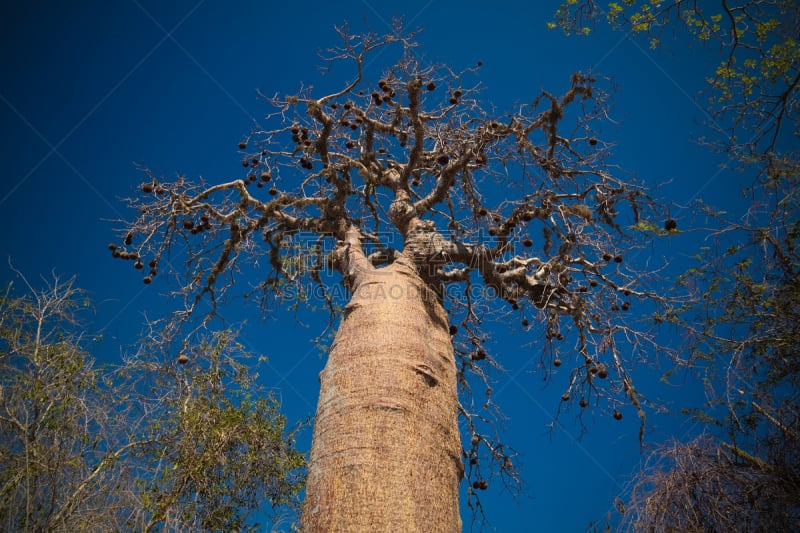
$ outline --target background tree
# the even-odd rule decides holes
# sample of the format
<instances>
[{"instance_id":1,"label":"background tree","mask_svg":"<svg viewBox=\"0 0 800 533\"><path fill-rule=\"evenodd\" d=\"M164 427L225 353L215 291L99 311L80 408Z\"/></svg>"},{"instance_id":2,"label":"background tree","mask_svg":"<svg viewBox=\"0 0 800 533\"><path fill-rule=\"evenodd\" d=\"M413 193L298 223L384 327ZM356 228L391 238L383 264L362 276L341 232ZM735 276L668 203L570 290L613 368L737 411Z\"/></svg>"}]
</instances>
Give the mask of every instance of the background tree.
<instances>
[{"instance_id":1,"label":"background tree","mask_svg":"<svg viewBox=\"0 0 800 533\"><path fill-rule=\"evenodd\" d=\"M398 26L389 35L351 34L345 26L338 29L343 44L323 54L331 70L348 64L352 81L320 96L307 86L294 95L268 97L274 111L241 142L243 177L214 183L180 177L170 183L148 171L139 196L128 201L138 215L120 231L122 241L111 253L149 271L143 281L149 283L170 255L187 250L178 283L186 305L179 318L222 316L220 303L238 292L260 298L263 307L318 298L341 320L323 372L304 503L303 528L308 531L401 530L459 531L458 486L466 468L471 507L494 473L514 480L513 453L486 425L492 404L487 372L501 363L486 347L485 321L515 319L534 337L545 372L565 364L571 379L560 401L601 410L620 420L624 404L631 404L644 423L643 399L634 386L626 364L657 349L651 334L625 318L630 307L643 300L665 312L670 303L645 288L645 279L659 267L637 268L628 253L643 242L629 227L664 216L643 188L618 177L603 163L606 145L597 137L608 107L601 80L576 72L561 95L543 91L509 114L494 114L478 99L477 66L460 71L441 65L425 65L414 52L415 41ZM366 80L364 67L379 49L398 58L377 80ZM478 403L468 392L483 382L486 398ZM249 274L260 280L255 286L241 287ZM458 414L462 414L463 444L459 436Z\"/></svg>"},{"instance_id":2,"label":"background tree","mask_svg":"<svg viewBox=\"0 0 800 533\"><path fill-rule=\"evenodd\" d=\"M195 345L190 361L168 357L162 337L154 338L120 367L96 367L87 351L88 339L77 318L89 303L71 281L56 280L38 292L22 278L30 292L16 297L9 286L0 303L0 522L5 531L161 530L180 531L246 529L251 512L268 502L278 506L292 502L300 489L303 457L293 449L293 438L285 434L285 420L278 413L275 401L251 385L254 376L229 332L218 333Z\"/></svg>"},{"instance_id":3,"label":"background tree","mask_svg":"<svg viewBox=\"0 0 800 533\"><path fill-rule=\"evenodd\" d=\"M286 421L275 398L254 383L258 376L251 368L258 364L254 357L244 352L233 331L213 332L193 338L192 349L180 350L176 358L173 352L163 350L169 343L170 324L158 323L151 326L151 332L141 351L128 359L122 370L121 381L129 385L135 408L130 415L136 420L147 420L141 432L148 437L146 442L131 451L133 464L145 469L134 478L142 510L136 521L145 530L261 530L264 526L252 521L253 513L274 514L278 520L294 520L298 494L303 484L305 457L294 448L294 434L286 434ZM153 354L160 354L160 359L154 360Z\"/></svg>"},{"instance_id":4,"label":"background tree","mask_svg":"<svg viewBox=\"0 0 800 533\"><path fill-rule=\"evenodd\" d=\"M723 2L715 6L680 1L665 3L626 2L606 4L604 12L595 2L566 2L558 11L555 23L570 31L586 28L602 14L618 29L649 35L658 46L657 34L677 25L687 27L700 41L715 39L727 50L727 57L709 79L709 145L728 153L730 162L755 176L743 193L751 208L739 219L704 204L698 205L710 245L698 251L696 265L684 274L682 283L696 292L695 303L676 314L656 318L673 322L686 334L689 360L707 383L708 403L689 412L709 425L710 433L688 443L671 442L656 450L633 486L630 500L625 506L625 524L635 530L664 530L757 531L797 529L800 525L800 444L798 422L800 379L797 350L800 339L798 301L800 215L798 139L798 82L800 78L800 49L796 40L800 26L800 6L795 2Z\"/></svg>"},{"instance_id":5,"label":"background tree","mask_svg":"<svg viewBox=\"0 0 800 533\"><path fill-rule=\"evenodd\" d=\"M683 280L698 289L701 303L671 318L687 335L690 360L707 384L708 403L686 412L711 426L708 434L688 443L672 442L658 448L633 484L630 500L625 506L625 523L634 530L662 530L671 528L718 531L788 531L800 528L800 421L797 415L800 404L800 375L797 348L800 337L799 297L800 259L798 252L800 218L797 176L785 174L762 189L745 222L725 220L716 212L710 212L720 225L715 245L697 254L698 266L688 272Z\"/></svg>"},{"instance_id":6,"label":"background tree","mask_svg":"<svg viewBox=\"0 0 800 533\"><path fill-rule=\"evenodd\" d=\"M560 28L569 33L589 34L594 24L604 19L616 29L647 38L651 47L656 48L663 42L659 36L668 31L687 31L699 42L715 42L727 53L715 71L708 73L707 104L701 106L708 111L703 119L715 134L702 139L730 156L731 160L747 164L756 163L766 173L780 172L786 163L783 154L792 149L799 126L797 109L800 90L800 42L797 38L797 30L800 25L800 6L792 0L737 0L703 3L687 0L661 2L626 0L619 2L597 2L593 0L572 0L562 3L549 27Z\"/></svg>"}]
</instances>

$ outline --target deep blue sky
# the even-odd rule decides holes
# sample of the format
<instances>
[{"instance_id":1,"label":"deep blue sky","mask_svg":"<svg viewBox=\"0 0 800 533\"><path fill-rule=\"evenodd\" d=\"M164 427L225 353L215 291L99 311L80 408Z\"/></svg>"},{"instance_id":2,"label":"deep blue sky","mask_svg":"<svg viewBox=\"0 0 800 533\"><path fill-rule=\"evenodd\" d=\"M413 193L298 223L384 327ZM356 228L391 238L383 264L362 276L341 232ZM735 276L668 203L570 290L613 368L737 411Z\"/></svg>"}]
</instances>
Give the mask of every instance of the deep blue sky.
<instances>
[{"instance_id":1,"label":"deep blue sky","mask_svg":"<svg viewBox=\"0 0 800 533\"><path fill-rule=\"evenodd\" d=\"M601 31L589 38L565 37L544 27L556 3L508 1L490 8L486 1L407 1L400 7L372 0L353 1L259 2L117 0L64 2L5 2L0 11L0 126L2 130L0 196L0 282L13 279L6 257L32 281L53 271L67 277L74 275L94 300L98 311L91 329L105 334L96 351L101 361L119 361L119 353L135 343L145 317L158 318L169 309L162 277L146 287L128 266L112 260L104 246L114 238L110 221L130 216L118 199L133 194L142 177L133 164L142 163L168 178L180 173L216 181L240 176L241 166L236 144L269 109L255 91L289 93L303 84L325 85L341 78L319 80L317 50L337 43L333 25L348 20L356 30L366 22L377 31L387 29L391 16L404 15L408 27L425 29L420 38L426 58L461 68L484 62L480 78L486 89L484 96L501 111L544 90L564 91L572 71L590 69L613 78L619 86L613 116L620 126L608 131L616 162L650 184L667 183L657 194L674 202L674 214L683 225L690 215L679 208L698 196L731 212L741 208L737 189L743 177L718 171L718 160L688 140L705 133L697 123L704 113L692 100L717 61L717 50L665 38L665 50L651 51L620 34ZM494 396L509 416L503 438L520 452L526 492L515 500L496 483L482 496L488 519L498 531L583 531L590 521L603 518L641 460L634 412L618 423L604 412L584 417L587 433L582 436L573 411L562 414L560 427L547 433L562 391L557 383L545 388L532 363L537 357L504 340L507 330L494 331L498 356L509 373L499 377ZM262 373L265 384L277 390L292 421L305 419L315 411L318 373L325 360L308 340L322 332L323 319L300 326L277 310L264 322L253 307L243 341L249 349L270 356L269 372ZM696 387L670 388L657 384L657 373L641 368L639 389L650 397L663 399L674 410L697 401ZM648 442L692 434L698 430L679 415L651 416ZM678 237L653 250L657 260L670 255L679 271L692 240Z\"/></svg>"}]
</instances>

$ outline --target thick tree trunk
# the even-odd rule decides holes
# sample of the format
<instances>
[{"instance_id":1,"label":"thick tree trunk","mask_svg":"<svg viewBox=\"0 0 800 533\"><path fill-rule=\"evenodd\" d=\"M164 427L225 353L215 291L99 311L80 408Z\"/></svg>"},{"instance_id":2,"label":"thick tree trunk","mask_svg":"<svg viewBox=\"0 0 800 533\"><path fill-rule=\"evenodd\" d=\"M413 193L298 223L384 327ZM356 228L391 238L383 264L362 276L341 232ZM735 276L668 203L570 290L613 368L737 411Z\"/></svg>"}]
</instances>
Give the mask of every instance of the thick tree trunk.
<instances>
[{"instance_id":1,"label":"thick tree trunk","mask_svg":"<svg viewBox=\"0 0 800 533\"><path fill-rule=\"evenodd\" d=\"M461 526L458 504L459 483L463 472L457 417L456 370L447 317L436 296L424 283L408 260L403 257L388 267L352 272L354 296L347 306L324 370L320 373L321 389L316 418L302 518L303 532L460 532Z\"/></svg>"}]
</instances>

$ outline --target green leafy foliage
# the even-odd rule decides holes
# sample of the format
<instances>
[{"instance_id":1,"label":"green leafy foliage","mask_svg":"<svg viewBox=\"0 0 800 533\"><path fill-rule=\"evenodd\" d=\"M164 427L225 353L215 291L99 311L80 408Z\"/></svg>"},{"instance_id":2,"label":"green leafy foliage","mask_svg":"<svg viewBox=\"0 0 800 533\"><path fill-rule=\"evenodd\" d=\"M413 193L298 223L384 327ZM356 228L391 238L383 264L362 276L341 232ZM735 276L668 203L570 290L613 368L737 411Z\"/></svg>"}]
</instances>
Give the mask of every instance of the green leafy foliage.
<instances>
[{"instance_id":1,"label":"green leafy foliage","mask_svg":"<svg viewBox=\"0 0 800 533\"><path fill-rule=\"evenodd\" d=\"M685 0L666 2L651 0L628 0L620 2L597 2L593 0L570 0L561 3L548 27L552 29L560 28L567 33L588 34L592 26L603 20L618 30L647 39L652 49L663 45L662 33L670 29L688 33L691 38L701 42L717 42L722 48L723 56L717 69L708 75L709 126L721 134L713 146L730 154L738 161L745 163L759 163L769 170L775 157L798 133L798 91L800 87L800 4L792 0L746 0L701 3ZM752 161L756 154L763 158Z\"/></svg>"},{"instance_id":2,"label":"green leafy foliage","mask_svg":"<svg viewBox=\"0 0 800 533\"><path fill-rule=\"evenodd\" d=\"M145 507L150 515L149 526L163 521L165 526L176 520L192 529L211 530L242 530L246 525L247 511L257 510L267 500L274 506L294 504L303 480L304 456L293 449L293 437L284 438L286 422L273 398L255 388L249 355L243 352L230 332L220 332L196 343L186 363L162 362L153 364L150 346L128 362L131 366L147 369L137 387L145 395L154 384L170 394L158 397L159 407L154 414L146 413L151 422L146 429L149 445L136 449L135 457L145 463L157 465L153 476L139 483L146 497Z\"/></svg>"},{"instance_id":3,"label":"green leafy foliage","mask_svg":"<svg viewBox=\"0 0 800 533\"><path fill-rule=\"evenodd\" d=\"M87 304L72 282L56 280L49 288L15 296L10 285L0 300L0 528L7 531L240 530L255 526L249 518L253 511L268 513L265 504L292 514L303 479L304 457L296 450L276 401L254 385L255 375L245 363L249 356L239 349L231 332L210 333L183 365L168 355L167 345L151 338L119 367L97 366L84 345L84 329L76 318Z\"/></svg>"}]
</instances>

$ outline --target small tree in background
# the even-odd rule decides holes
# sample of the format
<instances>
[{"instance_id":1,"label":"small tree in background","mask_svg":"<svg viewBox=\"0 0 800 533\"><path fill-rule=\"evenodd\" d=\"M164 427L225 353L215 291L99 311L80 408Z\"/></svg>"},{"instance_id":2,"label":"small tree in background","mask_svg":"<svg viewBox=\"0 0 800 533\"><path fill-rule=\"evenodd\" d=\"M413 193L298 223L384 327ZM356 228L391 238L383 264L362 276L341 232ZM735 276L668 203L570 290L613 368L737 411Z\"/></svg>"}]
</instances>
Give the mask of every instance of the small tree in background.
<instances>
[{"instance_id":1,"label":"small tree in background","mask_svg":"<svg viewBox=\"0 0 800 533\"><path fill-rule=\"evenodd\" d=\"M697 255L698 264L687 272L682 282L697 289L697 304L686 309L683 315L669 318L687 333L690 361L707 382L708 404L686 411L702 421L710 423L716 438L707 435L690 443L671 443L656 451L634 486L631 500L626 506L628 522L637 530L683 529L721 531L790 531L800 527L800 366L797 349L800 344L800 200L797 170L788 169L754 186L753 204L743 220L734 220L708 209L709 218L717 222L714 244Z\"/></svg>"},{"instance_id":2,"label":"small tree in background","mask_svg":"<svg viewBox=\"0 0 800 533\"><path fill-rule=\"evenodd\" d=\"M324 303L334 316L342 316L322 374L302 520L305 531L460 531L459 482L467 474L470 507L495 473L514 481L513 452L484 424L493 406L488 373L501 364L503 354L490 353L486 324L494 320L517 322L531 337L539 368L547 374L559 368L570 376L560 401L621 418L625 403L644 421L643 399L634 386L626 364L652 355L657 346L629 309L645 302L665 313L669 304L644 282L657 268L637 269L630 252L643 242L633 226L660 224L662 213L643 188L618 176L603 164L607 146L602 134L608 104L600 82L588 74L574 73L561 95L544 91L530 96L512 113L494 114L480 101L475 66L461 71L422 63L414 52L416 42L398 26L389 35L355 34L339 27L342 44L323 55L332 70L347 66L350 81L323 95L308 87L293 95L268 98L274 111L239 144L242 160L241 178L210 183L182 178L169 182L148 172L139 196L128 202L138 215L121 230L122 241L111 253L146 271L145 284L162 271L169 253L187 251L177 280L186 303L180 318L201 314L208 320L235 289L260 298L264 309L311 300ZM396 62L372 79L364 69L375 52L398 53ZM469 391L483 382L486 398L475 404Z\"/></svg>"},{"instance_id":3,"label":"small tree in background","mask_svg":"<svg viewBox=\"0 0 800 533\"><path fill-rule=\"evenodd\" d=\"M196 338L191 350L180 352L176 359L173 352L163 350L169 343L168 324L154 324L140 352L128 359L122 371L135 406L132 417L148 421L142 430L148 441L132 450L133 464L145 466L135 479L142 510L136 521L146 532L153 529L198 531L262 530L260 526L248 520L254 512L270 515L269 506L286 514L282 519L293 519L298 494L304 481L305 457L294 449L294 436L286 433L286 422L275 399L254 383L258 376L252 370L258 363L236 340L235 332L227 330Z\"/></svg>"},{"instance_id":4,"label":"small tree in background","mask_svg":"<svg viewBox=\"0 0 800 533\"><path fill-rule=\"evenodd\" d=\"M604 17L617 29L648 36L653 46L659 46L658 34L682 26L700 41L717 41L726 53L721 65L708 76L708 123L714 135L704 142L729 156L728 165L753 172L755 177L743 193L751 202L747 213L738 218L699 203L699 212L706 217L710 245L697 253L697 264L683 275L682 284L695 290L694 304L683 308L683 313L656 317L673 322L686 333L689 359L706 381L709 403L687 411L709 424L715 436L705 435L689 443L671 442L656 450L632 487L632 494L625 507L625 524L633 530L788 531L800 528L800 376L797 348L800 344L800 159L798 153L800 74L800 3L789 1L746 1L732 2L607 2L582 1L562 3L551 26L587 34L592 24Z\"/></svg>"},{"instance_id":5,"label":"small tree in background","mask_svg":"<svg viewBox=\"0 0 800 533\"><path fill-rule=\"evenodd\" d=\"M0 301L0 523L6 531L164 530L181 531L245 529L252 510L264 510L265 501L277 506L293 503L301 486L304 457L294 450L292 436L285 435L285 419L277 413L276 402L252 385L254 376L229 332L215 334L195 346L191 365L183 366L171 357L155 358L166 346L153 341L119 367L97 367L88 353L85 334L77 319L88 303L72 282L57 279L45 289L36 291L22 278L30 292L22 296L13 295L10 285Z\"/></svg>"},{"instance_id":6,"label":"small tree in background","mask_svg":"<svg viewBox=\"0 0 800 533\"><path fill-rule=\"evenodd\" d=\"M668 318L686 333L689 360L707 383L708 403L685 411L709 426L709 433L689 442L670 442L655 450L633 484L623 517L625 526L634 531L690 530L717 531L791 531L800 527L800 377L797 348L800 343L800 217L797 174L785 173L756 187L760 193L744 221L728 219L709 209L709 216L719 224L713 245L697 255L698 265L687 272L682 282L698 291L697 304L686 309L682 315Z\"/></svg>"}]
</instances>

